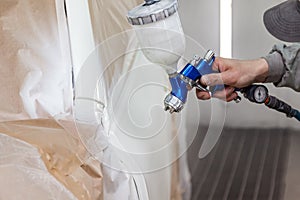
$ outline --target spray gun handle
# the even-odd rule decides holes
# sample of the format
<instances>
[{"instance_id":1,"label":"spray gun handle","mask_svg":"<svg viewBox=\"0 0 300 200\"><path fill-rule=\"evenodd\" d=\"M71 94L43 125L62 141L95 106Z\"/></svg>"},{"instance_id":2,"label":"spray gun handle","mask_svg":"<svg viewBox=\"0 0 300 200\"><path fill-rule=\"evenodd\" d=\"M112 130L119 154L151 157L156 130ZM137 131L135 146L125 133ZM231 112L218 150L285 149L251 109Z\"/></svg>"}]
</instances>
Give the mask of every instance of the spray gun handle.
<instances>
[{"instance_id":1,"label":"spray gun handle","mask_svg":"<svg viewBox=\"0 0 300 200\"><path fill-rule=\"evenodd\" d=\"M208 50L203 59L199 59L199 60L196 65L197 70L199 71L200 75L198 78L199 79L204 75L209 74L216 73L216 71L214 71L212 67L215 60L215 55L213 51L209 50ZM210 90L210 92L212 96L215 92L223 90L225 87L223 84L222 85L218 85L211 87L208 88L209 92ZM237 98L238 102L242 99L239 97ZM198 88L197 86L197 88L201 90L201 88Z\"/></svg>"},{"instance_id":2,"label":"spray gun handle","mask_svg":"<svg viewBox=\"0 0 300 200\"><path fill-rule=\"evenodd\" d=\"M196 67L199 72L201 75L199 78L200 80L201 76L208 74L215 73L216 73L212 68L213 63L215 60L215 55L213 51L209 50L208 50L203 59L198 62L197 67ZM209 90L211 95L212 97L215 92L223 90L226 87L223 85L217 85L212 87L211 87L207 90ZM238 96L233 100L237 103L239 103L241 101L241 97L239 96ZM235 90L238 91L238 89ZM198 86L197 88L199 89Z\"/></svg>"}]
</instances>

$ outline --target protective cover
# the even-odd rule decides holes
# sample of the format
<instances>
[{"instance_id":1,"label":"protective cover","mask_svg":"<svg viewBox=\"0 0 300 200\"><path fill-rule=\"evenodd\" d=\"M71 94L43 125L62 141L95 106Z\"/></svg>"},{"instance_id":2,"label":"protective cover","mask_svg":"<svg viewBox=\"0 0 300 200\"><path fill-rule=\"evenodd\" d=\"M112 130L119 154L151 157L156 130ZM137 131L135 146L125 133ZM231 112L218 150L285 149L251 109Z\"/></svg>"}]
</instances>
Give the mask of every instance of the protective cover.
<instances>
[{"instance_id":1,"label":"protective cover","mask_svg":"<svg viewBox=\"0 0 300 200\"><path fill-rule=\"evenodd\" d=\"M71 56L69 46L69 40L66 13L63 0L48 0L44 1L26 0L5 0L0 2L0 49L1 53L0 66L0 92L1 96L0 115L0 192L0 199L101 199L103 194L102 189L102 175L100 162L90 156L81 142L76 131L75 123L71 121L60 122L65 128L56 122L59 118L66 118L71 115L72 101ZM38 120L42 118L48 118L48 120Z\"/></svg>"},{"instance_id":2,"label":"protective cover","mask_svg":"<svg viewBox=\"0 0 300 200\"><path fill-rule=\"evenodd\" d=\"M46 196L50 199L91 199L102 199L102 175L100 163L90 156L77 136L76 127L69 121L62 121L59 123L52 119L44 120L30 120L7 122L0 123L0 170L1 178L0 191L0 199L42 199ZM82 124L82 130L89 132L90 127Z\"/></svg>"},{"instance_id":3,"label":"protective cover","mask_svg":"<svg viewBox=\"0 0 300 200\"><path fill-rule=\"evenodd\" d=\"M89 8L88 12L93 34L93 39L96 45L95 49L86 60L75 80L75 99L75 109L72 108L73 91L72 84L72 63L68 31L68 18L64 0L37 1L33 0L5 0L0 2L0 49L1 53L0 66L0 91L1 95L0 116L0 142L1 146L0 163L1 183L1 199L40 199L45 196L57 199L180 199L183 193L187 194L190 189L188 171L184 159L179 160L181 149L185 150L183 118L175 118L163 112L162 99L168 91L168 79L163 69L148 62L138 48L137 40L126 20L127 11L142 2L124 0L117 3L107 0L100 1L92 0L87 1ZM85 112L94 118L78 118L73 122L73 113ZM181 177L186 177L183 182Z\"/></svg>"},{"instance_id":4,"label":"protective cover","mask_svg":"<svg viewBox=\"0 0 300 200\"><path fill-rule=\"evenodd\" d=\"M1 147L0 156L0 164L1 168L0 172L1 178L0 186L1 190L0 197L2 199L42 199L46 196L50 199L76 199L74 195L68 190L49 173L43 162L40 158L40 155L37 149L27 143L17 139L1 134L0 135L0 143Z\"/></svg>"},{"instance_id":5,"label":"protective cover","mask_svg":"<svg viewBox=\"0 0 300 200\"><path fill-rule=\"evenodd\" d=\"M58 0L37 1L33 0L5 0L1 1L0 12L0 52L1 56L0 63L0 91L1 95L0 116L0 121L40 118L46 118L52 116L64 114L70 114L72 103L71 76L71 59L69 47L69 41L67 32L66 17L64 9L64 0Z\"/></svg>"},{"instance_id":6,"label":"protective cover","mask_svg":"<svg viewBox=\"0 0 300 200\"><path fill-rule=\"evenodd\" d=\"M184 158L181 163L178 159L186 149L185 142L185 136L184 115L172 116L163 111L163 99L170 89L167 73L160 66L150 63L144 56L140 48L135 32L126 19L127 11L142 3L142 1L119 1L117 5L114 1L99 1L93 0L89 3L94 39L96 47L87 58L80 71L75 83L76 96L75 100L76 116L78 120L84 121L88 118L102 124L98 129L96 135L80 135L85 144L89 144L88 150L99 160L103 162L104 190L104 198L119 199L125 196L131 199L181 199L185 193L188 200L189 186L189 174ZM89 117L80 116L83 107L94 111L94 116L84 115ZM110 181L104 177L114 177L117 181ZM132 196L137 192L138 196Z\"/></svg>"}]
</instances>

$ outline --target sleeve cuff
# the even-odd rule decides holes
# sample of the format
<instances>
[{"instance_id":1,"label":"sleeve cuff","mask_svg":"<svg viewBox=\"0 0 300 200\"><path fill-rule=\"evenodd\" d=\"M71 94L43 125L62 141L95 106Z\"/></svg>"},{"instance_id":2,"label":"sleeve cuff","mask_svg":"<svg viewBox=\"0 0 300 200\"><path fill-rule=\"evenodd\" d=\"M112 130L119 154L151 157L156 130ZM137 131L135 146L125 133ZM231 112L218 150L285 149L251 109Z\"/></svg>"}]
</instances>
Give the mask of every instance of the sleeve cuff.
<instances>
[{"instance_id":1,"label":"sleeve cuff","mask_svg":"<svg viewBox=\"0 0 300 200\"><path fill-rule=\"evenodd\" d=\"M276 83L280 81L285 71L284 63L283 63L281 54L275 51L275 52L272 53L267 55L268 56L263 57L267 62L269 67L268 74L268 76L265 81L266 83L269 82Z\"/></svg>"}]
</instances>

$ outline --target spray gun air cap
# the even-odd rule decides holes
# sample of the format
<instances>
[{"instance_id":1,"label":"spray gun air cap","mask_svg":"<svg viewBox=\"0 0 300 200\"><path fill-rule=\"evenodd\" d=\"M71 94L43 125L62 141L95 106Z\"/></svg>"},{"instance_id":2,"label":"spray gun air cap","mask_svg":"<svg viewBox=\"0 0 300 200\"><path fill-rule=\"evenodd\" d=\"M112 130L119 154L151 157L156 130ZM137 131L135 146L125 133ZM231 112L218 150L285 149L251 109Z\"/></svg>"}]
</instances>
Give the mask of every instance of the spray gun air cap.
<instances>
[{"instance_id":1,"label":"spray gun air cap","mask_svg":"<svg viewBox=\"0 0 300 200\"><path fill-rule=\"evenodd\" d=\"M152 23L163 20L171 16L175 13L177 12L177 0L145 0L145 3L140 5L129 11L127 17L130 24L135 25L143 25Z\"/></svg>"}]
</instances>

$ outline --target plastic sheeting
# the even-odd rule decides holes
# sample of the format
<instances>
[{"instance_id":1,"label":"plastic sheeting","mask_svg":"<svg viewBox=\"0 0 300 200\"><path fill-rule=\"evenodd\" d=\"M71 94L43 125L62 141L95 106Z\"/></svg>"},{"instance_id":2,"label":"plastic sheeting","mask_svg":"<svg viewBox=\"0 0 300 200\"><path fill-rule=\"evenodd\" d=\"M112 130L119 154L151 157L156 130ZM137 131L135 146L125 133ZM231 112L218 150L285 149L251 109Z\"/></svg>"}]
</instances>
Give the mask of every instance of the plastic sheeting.
<instances>
[{"instance_id":1,"label":"plastic sheeting","mask_svg":"<svg viewBox=\"0 0 300 200\"><path fill-rule=\"evenodd\" d=\"M1 181L0 188L0 199L41 199L45 198L54 199L101 199L102 191L102 178L100 162L92 159L78 137L75 125L72 121L59 122L67 128L63 129L52 117L64 118L71 115L72 99L71 59L66 14L63 0L47 0L43 1L27 0L2 0L0 4L0 51L1 56L0 63L0 92L1 96L0 113L0 167ZM39 120L39 118L51 118L48 120ZM24 119L28 121L15 121ZM30 121L27 119L36 119Z\"/></svg>"},{"instance_id":2,"label":"plastic sheeting","mask_svg":"<svg viewBox=\"0 0 300 200\"><path fill-rule=\"evenodd\" d=\"M1 148L0 155L0 186L1 190L0 197L2 199L43 199L46 195L48 199L76 199L74 195L69 191L48 172L43 162L40 158L40 155L37 149L30 145L20 140L1 134L0 137L0 144Z\"/></svg>"},{"instance_id":3,"label":"plastic sheeting","mask_svg":"<svg viewBox=\"0 0 300 200\"><path fill-rule=\"evenodd\" d=\"M0 82L1 103L0 108L0 134L1 152L0 173L8 184L0 188L4 199L8 199L50 197L59 199L181 199L181 195L189 190L189 176L180 184L180 174L189 175L184 160L178 161L180 146L184 146L184 142L178 142L178 129L184 134L183 120L172 118L162 111L162 100L167 92L168 79L164 70L150 63L140 68L146 61L140 51L126 53L127 50L135 49L138 45L134 35L122 32L130 29L125 17L128 10L142 2L124 1L117 4L112 1L88 1L92 30L95 44L99 45L83 65L76 80L76 104L76 117L81 116L74 125L72 118L72 78L71 57L75 55L70 49L68 30L69 17L65 9L65 1L61 0L36 1L32 0L2 0L0 8L0 46L1 52L0 71L1 75ZM146 80L155 84L140 88ZM152 137L151 141L144 142L141 137ZM144 156L160 149L164 150L148 156ZM80 112L93 116L86 118ZM78 108L78 102L83 102L83 106ZM181 127L176 127L177 119ZM132 138L140 137L138 142ZM7 173L12 174L10 181ZM99 81L98 72L102 74ZM135 90L137 95L131 97ZM169 148L163 148L170 143Z\"/></svg>"},{"instance_id":4,"label":"plastic sheeting","mask_svg":"<svg viewBox=\"0 0 300 200\"><path fill-rule=\"evenodd\" d=\"M2 0L0 3L0 52L1 56L0 63L0 91L1 95L0 114L0 121L7 120L14 120L38 118L42 118L69 113L72 105L71 74L71 64L67 26L63 0L48 0L44 1L26 0Z\"/></svg>"},{"instance_id":5,"label":"plastic sheeting","mask_svg":"<svg viewBox=\"0 0 300 200\"><path fill-rule=\"evenodd\" d=\"M101 199L102 195L102 175L100 163L90 156L78 138L74 137L74 130L76 130L73 123L61 121L67 129L67 130L53 120L29 120L25 121L4 122L0 123L0 166L1 182L0 186L1 194L1 199L42 199L46 196L50 199L84 199ZM90 128L85 126L85 130L88 132Z\"/></svg>"}]
</instances>

